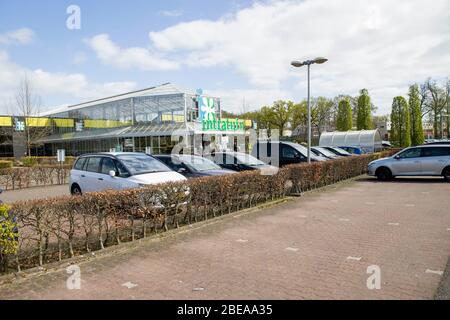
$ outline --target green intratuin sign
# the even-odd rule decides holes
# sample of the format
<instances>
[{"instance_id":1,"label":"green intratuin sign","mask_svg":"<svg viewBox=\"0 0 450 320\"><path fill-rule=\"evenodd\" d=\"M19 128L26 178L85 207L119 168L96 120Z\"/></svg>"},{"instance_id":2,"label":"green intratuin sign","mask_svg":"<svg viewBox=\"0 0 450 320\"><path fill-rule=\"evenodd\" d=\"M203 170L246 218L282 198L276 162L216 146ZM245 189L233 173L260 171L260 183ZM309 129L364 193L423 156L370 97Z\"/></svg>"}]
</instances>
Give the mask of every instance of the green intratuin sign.
<instances>
[{"instance_id":1,"label":"green intratuin sign","mask_svg":"<svg viewBox=\"0 0 450 320\"><path fill-rule=\"evenodd\" d=\"M199 108L199 119L202 124L202 131L245 131L245 121L240 119L216 119L216 103L214 99L209 97L198 96Z\"/></svg>"},{"instance_id":2,"label":"green intratuin sign","mask_svg":"<svg viewBox=\"0 0 450 320\"><path fill-rule=\"evenodd\" d=\"M202 131L209 131L213 130L218 131L244 131L245 129L245 124L244 120L238 119L222 119L218 120L214 119L212 120L202 120Z\"/></svg>"}]
</instances>

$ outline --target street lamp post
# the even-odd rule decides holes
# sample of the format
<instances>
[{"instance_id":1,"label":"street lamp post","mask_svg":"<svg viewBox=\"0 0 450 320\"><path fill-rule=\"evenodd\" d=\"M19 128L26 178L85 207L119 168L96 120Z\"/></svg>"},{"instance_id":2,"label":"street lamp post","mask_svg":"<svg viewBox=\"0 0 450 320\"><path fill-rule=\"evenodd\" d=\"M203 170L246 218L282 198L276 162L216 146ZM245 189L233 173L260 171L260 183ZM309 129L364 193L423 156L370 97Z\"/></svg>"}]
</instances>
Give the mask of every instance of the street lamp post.
<instances>
[{"instance_id":1,"label":"street lamp post","mask_svg":"<svg viewBox=\"0 0 450 320\"><path fill-rule=\"evenodd\" d=\"M291 66L298 67L307 66L307 81L308 85L307 100L308 125L308 129L307 127L308 132L307 153L307 160L309 164L311 161L311 118L310 95L310 66L313 64L322 64L329 60L323 57L319 57L313 60L307 60L302 62L298 60L295 60L291 62Z\"/></svg>"}]
</instances>

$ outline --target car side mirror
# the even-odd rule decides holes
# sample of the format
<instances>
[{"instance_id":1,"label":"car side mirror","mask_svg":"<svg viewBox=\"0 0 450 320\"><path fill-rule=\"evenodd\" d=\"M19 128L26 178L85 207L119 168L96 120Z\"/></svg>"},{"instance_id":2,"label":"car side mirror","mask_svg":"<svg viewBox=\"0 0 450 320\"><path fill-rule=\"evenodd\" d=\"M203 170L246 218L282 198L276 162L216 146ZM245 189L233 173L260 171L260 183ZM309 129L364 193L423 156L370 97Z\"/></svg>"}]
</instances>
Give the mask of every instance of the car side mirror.
<instances>
[{"instance_id":1,"label":"car side mirror","mask_svg":"<svg viewBox=\"0 0 450 320\"><path fill-rule=\"evenodd\" d=\"M181 174L185 173L188 171L184 168L182 167L180 168L179 168L177 172Z\"/></svg>"},{"instance_id":2,"label":"car side mirror","mask_svg":"<svg viewBox=\"0 0 450 320\"><path fill-rule=\"evenodd\" d=\"M114 177L116 176L116 172L112 170L110 171L109 172L109 176Z\"/></svg>"},{"instance_id":3,"label":"car side mirror","mask_svg":"<svg viewBox=\"0 0 450 320\"><path fill-rule=\"evenodd\" d=\"M397 155L393 157L395 158L393 159L399 160L400 158L401 157Z\"/></svg>"}]
</instances>

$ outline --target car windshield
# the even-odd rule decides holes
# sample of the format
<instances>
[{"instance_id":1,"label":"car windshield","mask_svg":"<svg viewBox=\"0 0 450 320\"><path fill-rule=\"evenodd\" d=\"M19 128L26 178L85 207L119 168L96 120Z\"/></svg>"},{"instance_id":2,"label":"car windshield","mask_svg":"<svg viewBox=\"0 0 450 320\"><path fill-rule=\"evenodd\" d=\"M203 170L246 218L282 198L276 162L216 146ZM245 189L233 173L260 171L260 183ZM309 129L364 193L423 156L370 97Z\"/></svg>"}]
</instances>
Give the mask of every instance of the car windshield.
<instances>
[{"instance_id":1,"label":"car windshield","mask_svg":"<svg viewBox=\"0 0 450 320\"><path fill-rule=\"evenodd\" d=\"M352 154L343 149L338 147L332 147L333 149L342 154L346 155L350 155Z\"/></svg>"},{"instance_id":2,"label":"car windshield","mask_svg":"<svg viewBox=\"0 0 450 320\"><path fill-rule=\"evenodd\" d=\"M172 171L168 167L156 159L148 155L144 154L125 154L121 155L117 155L117 158L125 165L132 175L136 175L148 173L159 172L163 172Z\"/></svg>"},{"instance_id":3,"label":"car windshield","mask_svg":"<svg viewBox=\"0 0 450 320\"><path fill-rule=\"evenodd\" d=\"M297 144L290 144L291 146L300 152L303 156L307 157L308 149L305 147L301 145ZM312 151L310 155L312 159L325 159L321 156L315 155Z\"/></svg>"},{"instance_id":4,"label":"car windshield","mask_svg":"<svg viewBox=\"0 0 450 320\"><path fill-rule=\"evenodd\" d=\"M260 166L265 165L265 163L258 159L248 154L242 153L236 153L232 155L237 159L237 160L239 163L250 166Z\"/></svg>"},{"instance_id":5,"label":"car windshield","mask_svg":"<svg viewBox=\"0 0 450 320\"><path fill-rule=\"evenodd\" d=\"M336 155L330 151L324 148L318 147L314 148L319 151L322 154L328 157L336 157Z\"/></svg>"},{"instance_id":6,"label":"car windshield","mask_svg":"<svg viewBox=\"0 0 450 320\"><path fill-rule=\"evenodd\" d=\"M202 157L196 156L181 156L180 159L184 164L191 168L195 171L202 171L217 170L221 170L222 168L210 160Z\"/></svg>"}]
</instances>

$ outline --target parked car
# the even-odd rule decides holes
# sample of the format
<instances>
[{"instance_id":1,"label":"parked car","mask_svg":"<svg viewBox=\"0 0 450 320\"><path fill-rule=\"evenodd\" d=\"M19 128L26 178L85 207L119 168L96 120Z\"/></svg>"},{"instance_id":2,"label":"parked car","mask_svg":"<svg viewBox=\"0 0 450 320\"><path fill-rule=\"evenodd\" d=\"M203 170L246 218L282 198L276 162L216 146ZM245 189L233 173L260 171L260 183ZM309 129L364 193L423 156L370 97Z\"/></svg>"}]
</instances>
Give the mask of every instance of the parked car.
<instances>
[{"instance_id":1,"label":"parked car","mask_svg":"<svg viewBox=\"0 0 450 320\"><path fill-rule=\"evenodd\" d=\"M366 152L362 149L358 147L352 146L341 146L338 148L340 148L346 151L351 154L353 154L360 155L365 153Z\"/></svg>"},{"instance_id":2,"label":"parked car","mask_svg":"<svg viewBox=\"0 0 450 320\"><path fill-rule=\"evenodd\" d=\"M318 156L322 156L325 157L329 159L335 159L343 157L332 152L325 148L321 147L312 147L311 149L314 154Z\"/></svg>"},{"instance_id":3,"label":"parked car","mask_svg":"<svg viewBox=\"0 0 450 320\"><path fill-rule=\"evenodd\" d=\"M212 160L223 168L235 171L257 170L261 170L263 174L269 174L277 172L277 168L273 166L269 165L249 154L244 153L240 152L233 152L229 151L227 152L217 152L213 155L210 156Z\"/></svg>"},{"instance_id":4,"label":"parked car","mask_svg":"<svg viewBox=\"0 0 450 320\"><path fill-rule=\"evenodd\" d=\"M307 148L301 145L295 143L283 141L278 141L260 140L254 145L252 150L251 155L264 162L267 164L271 164L276 165L281 167L290 164L305 162L307 161ZM311 161L314 162L323 161L327 161L327 158L318 156L311 152ZM277 150L278 154L276 155L272 155L272 149ZM278 156L278 161L273 157Z\"/></svg>"},{"instance_id":5,"label":"parked car","mask_svg":"<svg viewBox=\"0 0 450 320\"><path fill-rule=\"evenodd\" d=\"M181 174L187 178L192 178L206 176L212 176L229 174L236 173L230 170L224 169L212 161L206 158L198 156L192 155L155 155L155 159L156 158L161 161L173 170Z\"/></svg>"},{"instance_id":6,"label":"parked car","mask_svg":"<svg viewBox=\"0 0 450 320\"><path fill-rule=\"evenodd\" d=\"M426 145L450 145L450 140L443 140L439 141L434 141L426 143Z\"/></svg>"},{"instance_id":7,"label":"parked car","mask_svg":"<svg viewBox=\"0 0 450 320\"><path fill-rule=\"evenodd\" d=\"M324 148L339 156L343 156L345 157L352 156L352 154L338 147L330 146L326 146L322 148Z\"/></svg>"},{"instance_id":8,"label":"parked car","mask_svg":"<svg viewBox=\"0 0 450 320\"><path fill-rule=\"evenodd\" d=\"M412 147L405 149L390 157L376 160L371 162L368 167L368 175L375 176L382 181L391 179L397 176L442 176L448 181L450 181L450 145L423 145L425 146Z\"/></svg>"},{"instance_id":9,"label":"parked car","mask_svg":"<svg viewBox=\"0 0 450 320\"><path fill-rule=\"evenodd\" d=\"M170 168L152 156L142 153L138 153L116 152L117 153L103 153L84 155L77 158L70 173L70 180L69 185L71 194L79 194L110 189L122 189L143 187L147 185L185 180L187 179L180 174L171 170Z\"/></svg>"}]
</instances>

